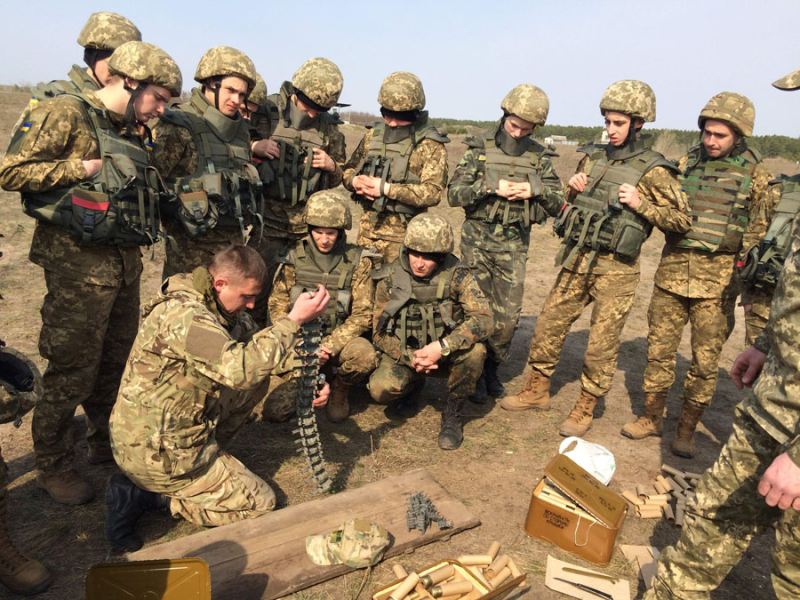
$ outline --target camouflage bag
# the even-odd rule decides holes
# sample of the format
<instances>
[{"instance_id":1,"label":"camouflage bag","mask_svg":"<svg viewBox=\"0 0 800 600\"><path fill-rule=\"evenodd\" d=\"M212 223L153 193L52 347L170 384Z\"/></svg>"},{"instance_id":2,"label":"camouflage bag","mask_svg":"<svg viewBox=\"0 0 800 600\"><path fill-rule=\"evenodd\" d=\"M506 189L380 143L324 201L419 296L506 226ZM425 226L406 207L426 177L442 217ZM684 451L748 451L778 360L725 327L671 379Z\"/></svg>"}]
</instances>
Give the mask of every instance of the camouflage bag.
<instances>
[{"instance_id":1,"label":"camouflage bag","mask_svg":"<svg viewBox=\"0 0 800 600\"><path fill-rule=\"evenodd\" d=\"M391 541L391 537L387 530L375 523L362 519L355 519L347 522L335 530L327 534L307 536L306 541L306 550L310 559L317 565L328 565L345 564L353 568L363 568L377 564L382 558Z\"/></svg>"},{"instance_id":2,"label":"camouflage bag","mask_svg":"<svg viewBox=\"0 0 800 600\"><path fill-rule=\"evenodd\" d=\"M43 386L41 373L36 366L28 357L12 348L4 346L4 342L0 341L0 424L8 423L13 421L17 428L21 425L22 417L32 409L42 396Z\"/></svg>"}]
</instances>

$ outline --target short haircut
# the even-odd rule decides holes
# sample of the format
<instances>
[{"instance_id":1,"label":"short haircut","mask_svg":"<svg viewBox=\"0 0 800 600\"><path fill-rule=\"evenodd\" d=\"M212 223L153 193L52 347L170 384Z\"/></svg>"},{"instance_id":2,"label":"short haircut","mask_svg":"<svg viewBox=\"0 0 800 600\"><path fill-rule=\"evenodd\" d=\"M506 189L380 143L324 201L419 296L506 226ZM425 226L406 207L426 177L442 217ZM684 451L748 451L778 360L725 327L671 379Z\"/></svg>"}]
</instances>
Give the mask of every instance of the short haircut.
<instances>
[{"instance_id":1,"label":"short haircut","mask_svg":"<svg viewBox=\"0 0 800 600\"><path fill-rule=\"evenodd\" d=\"M216 253L212 259L208 269L212 276L225 276L230 279L235 280L253 279L262 284L266 276L267 269L264 261L255 249L241 244L233 244Z\"/></svg>"}]
</instances>

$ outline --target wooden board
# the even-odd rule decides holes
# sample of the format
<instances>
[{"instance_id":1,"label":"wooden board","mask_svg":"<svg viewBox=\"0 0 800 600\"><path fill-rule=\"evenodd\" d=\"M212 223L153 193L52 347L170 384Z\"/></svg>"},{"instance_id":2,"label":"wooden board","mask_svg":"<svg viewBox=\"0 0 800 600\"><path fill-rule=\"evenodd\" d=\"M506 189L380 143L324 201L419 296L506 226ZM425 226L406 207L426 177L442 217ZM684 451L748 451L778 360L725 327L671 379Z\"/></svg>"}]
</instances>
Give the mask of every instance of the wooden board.
<instances>
[{"instance_id":1,"label":"wooden board","mask_svg":"<svg viewBox=\"0 0 800 600\"><path fill-rule=\"evenodd\" d=\"M306 536L329 532L350 519L362 518L374 521L387 529L395 539L384 557L390 557L479 525L480 520L436 482L426 469L417 469L351 490L278 510L262 517L212 529L163 544L147 548L128 555L128 560L149 560L169 558L201 557L209 564L214 600L256 598L275 599L354 570L346 565L318 566L309 559L305 550ZM418 530L407 531L406 516L408 496L421 491L425 493L444 517L453 522L453 528L441 531L435 523L423 536Z\"/></svg>"}]
</instances>

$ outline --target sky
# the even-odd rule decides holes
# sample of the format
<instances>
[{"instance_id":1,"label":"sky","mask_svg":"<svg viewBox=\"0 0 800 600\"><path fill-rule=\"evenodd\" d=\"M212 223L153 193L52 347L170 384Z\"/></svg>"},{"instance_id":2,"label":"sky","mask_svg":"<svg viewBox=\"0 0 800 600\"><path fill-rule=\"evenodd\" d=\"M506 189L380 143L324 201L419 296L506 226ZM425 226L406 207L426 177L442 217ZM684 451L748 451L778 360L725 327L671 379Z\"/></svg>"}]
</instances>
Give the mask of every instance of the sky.
<instances>
[{"instance_id":1,"label":"sky","mask_svg":"<svg viewBox=\"0 0 800 600\"><path fill-rule=\"evenodd\" d=\"M550 97L548 124L601 126L598 104L605 88L619 79L640 79L651 85L657 96L657 122L650 127L694 129L702 106L717 92L732 91L747 95L756 105L755 135L800 136L800 92L788 93L773 89L771 82L800 67L800 3L796 0L672 0L668 2L615 0L439 1L433 0L305 2L224 2L204 0L182 1L0 0L0 84L27 84L64 78L73 63L82 64L82 50L75 41L89 14L103 10L119 12L137 24L145 40L160 46L178 62L188 91L200 56L211 47L225 44L242 50L252 58L271 94L307 59L321 55L337 63L346 79L341 99L353 108L378 114L377 93L384 76L394 71L411 71L422 79L431 116L493 121L501 116L500 101L509 90L522 82L540 86Z\"/></svg>"}]
</instances>

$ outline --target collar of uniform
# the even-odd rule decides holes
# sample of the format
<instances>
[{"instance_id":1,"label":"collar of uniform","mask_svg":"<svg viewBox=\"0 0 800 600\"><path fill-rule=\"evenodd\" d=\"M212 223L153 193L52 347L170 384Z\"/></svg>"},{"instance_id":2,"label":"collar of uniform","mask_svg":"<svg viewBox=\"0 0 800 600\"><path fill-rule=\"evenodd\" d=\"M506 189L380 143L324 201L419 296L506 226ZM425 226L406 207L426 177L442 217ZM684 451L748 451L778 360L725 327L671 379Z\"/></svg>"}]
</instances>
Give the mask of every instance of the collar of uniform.
<instances>
[{"instance_id":1,"label":"collar of uniform","mask_svg":"<svg viewBox=\"0 0 800 600\"><path fill-rule=\"evenodd\" d=\"M606 152L609 159L619 161L627 160L643 153L653 146L653 136L641 134L639 138L627 143L620 147L616 147L609 143L606 148Z\"/></svg>"},{"instance_id":2,"label":"collar of uniform","mask_svg":"<svg viewBox=\"0 0 800 600\"><path fill-rule=\"evenodd\" d=\"M495 131L494 138L496 145L506 154L510 156L520 156L526 152L530 147L532 143L530 135L514 139L504 128L505 118L498 123Z\"/></svg>"},{"instance_id":3,"label":"collar of uniform","mask_svg":"<svg viewBox=\"0 0 800 600\"><path fill-rule=\"evenodd\" d=\"M237 316L227 311L222 305L213 287L213 279L209 271L204 267L197 267L192 273L192 281L194 289L202 295L206 306L219 320L229 331L237 324L238 320Z\"/></svg>"}]
</instances>

